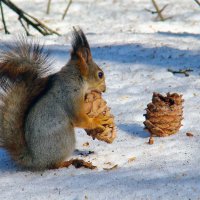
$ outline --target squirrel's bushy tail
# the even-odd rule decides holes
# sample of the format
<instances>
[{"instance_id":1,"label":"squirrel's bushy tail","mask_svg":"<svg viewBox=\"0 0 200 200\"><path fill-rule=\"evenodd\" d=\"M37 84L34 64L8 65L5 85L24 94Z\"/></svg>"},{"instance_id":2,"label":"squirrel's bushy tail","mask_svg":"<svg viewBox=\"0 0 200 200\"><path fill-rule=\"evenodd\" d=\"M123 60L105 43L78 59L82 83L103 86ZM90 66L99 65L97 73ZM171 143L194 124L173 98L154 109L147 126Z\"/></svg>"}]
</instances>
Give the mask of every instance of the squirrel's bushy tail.
<instances>
[{"instance_id":1,"label":"squirrel's bushy tail","mask_svg":"<svg viewBox=\"0 0 200 200\"><path fill-rule=\"evenodd\" d=\"M31 165L31 156L29 153L27 145L26 145L24 129L26 116L31 106L36 100L39 95L44 91L47 86L48 78L44 77L49 70L50 62L48 57L48 53L44 51L43 47L41 47L38 43L34 45L34 41L29 43L23 36L19 39L13 44L6 45L4 50L0 52L0 81L1 85L0 100L0 146L4 147L10 154L14 160L18 163L22 165L27 166Z\"/></svg>"}]
</instances>

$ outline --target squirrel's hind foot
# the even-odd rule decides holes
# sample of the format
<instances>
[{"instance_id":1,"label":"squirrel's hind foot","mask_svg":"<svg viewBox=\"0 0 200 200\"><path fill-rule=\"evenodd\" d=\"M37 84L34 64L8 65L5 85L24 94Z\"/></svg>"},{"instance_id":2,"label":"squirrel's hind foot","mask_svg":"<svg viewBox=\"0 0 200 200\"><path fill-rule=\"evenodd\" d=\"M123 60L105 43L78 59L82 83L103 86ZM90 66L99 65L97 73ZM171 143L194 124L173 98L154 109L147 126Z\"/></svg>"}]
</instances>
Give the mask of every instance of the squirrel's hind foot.
<instances>
[{"instance_id":1,"label":"squirrel's hind foot","mask_svg":"<svg viewBox=\"0 0 200 200\"><path fill-rule=\"evenodd\" d=\"M64 161L60 163L56 164L52 167L49 169L56 169L63 168L67 168L71 165L72 165L76 168L80 168L82 167L90 169L94 169L98 168L91 163L92 162L87 162L81 159L72 159L68 161Z\"/></svg>"}]
</instances>

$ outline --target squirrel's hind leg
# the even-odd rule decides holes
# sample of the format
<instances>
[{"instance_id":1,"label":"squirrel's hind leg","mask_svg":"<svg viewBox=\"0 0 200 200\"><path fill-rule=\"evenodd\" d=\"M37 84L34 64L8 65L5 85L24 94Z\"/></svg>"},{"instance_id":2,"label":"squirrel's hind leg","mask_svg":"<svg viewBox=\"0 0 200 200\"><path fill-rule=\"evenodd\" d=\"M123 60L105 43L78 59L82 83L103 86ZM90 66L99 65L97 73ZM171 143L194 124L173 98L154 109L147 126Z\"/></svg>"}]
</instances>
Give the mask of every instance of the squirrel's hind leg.
<instances>
[{"instance_id":1,"label":"squirrel's hind leg","mask_svg":"<svg viewBox=\"0 0 200 200\"><path fill-rule=\"evenodd\" d=\"M56 164L49 169L53 169L66 168L67 168L71 165L72 165L76 168L80 168L82 167L90 169L96 169L96 165L95 167L91 162L87 162L81 159L72 159L68 161L64 161Z\"/></svg>"},{"instance_id":2,"label":"squirrel's hind leg","mask_svg":"<svg viewBox=\"0 0 200 200\"><path fill-rule=\"evenodd\" d=\"M55 169L64 168L68 168L71 164L72 166L72 162L70 159L69 161L65 161L58 163L57 163L54 165L49 168L51 169Z\"/></svg>"}]
</instances>

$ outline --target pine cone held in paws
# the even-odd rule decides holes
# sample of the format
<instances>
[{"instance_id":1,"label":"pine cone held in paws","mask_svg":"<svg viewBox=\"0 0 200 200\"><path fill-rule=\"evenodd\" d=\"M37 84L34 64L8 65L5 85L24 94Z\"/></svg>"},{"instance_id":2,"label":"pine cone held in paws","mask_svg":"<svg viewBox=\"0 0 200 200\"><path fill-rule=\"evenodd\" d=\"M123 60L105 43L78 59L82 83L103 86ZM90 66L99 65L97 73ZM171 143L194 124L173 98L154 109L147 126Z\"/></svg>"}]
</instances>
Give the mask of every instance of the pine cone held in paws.
<instances>
[{"instance_id":1,"label":"pine cone held in paws","mask_svg":"<svg viewBox=\"0 0 200 200\"><path fill-rule=\"evenodd\" d=\"M89 117L94 118L101 118L106 116L109 118L114 118L113 115L111 115L109 106L108 108L106 104L106 102L102 97L100 93L94 92L90 92L92 93L87 94L85 98L85 104L84 106L85 112ZM93 139L96 139L95 138L99 140L104 141L108 143L112 143L116 136L116 131L115 124L114 123L107 125L105 123L105 129L102 133L102 130L95 129L91 130L87 129L84 131L86 131L88 135L92 136Z\"/></svg>"},{"instance_id":2,"label":"pine cone held in paws","mask_svg":"<svg viewBox=\"0 0 200 200\"><path fill-rule=\"evenodd\" d=\"M164 96L158 93L153 93L152 102L147 105L145 117L147 118L144 122L145 128L152 134L150 135L154 135L162 137L174 134L179 130L182 125L181 123L183 112L183 107L182 105L184 100L182 99L182 95L180 95L176 93L171 94L169 93L168 92L166 96Z\"/></svg>"}]
</instances>

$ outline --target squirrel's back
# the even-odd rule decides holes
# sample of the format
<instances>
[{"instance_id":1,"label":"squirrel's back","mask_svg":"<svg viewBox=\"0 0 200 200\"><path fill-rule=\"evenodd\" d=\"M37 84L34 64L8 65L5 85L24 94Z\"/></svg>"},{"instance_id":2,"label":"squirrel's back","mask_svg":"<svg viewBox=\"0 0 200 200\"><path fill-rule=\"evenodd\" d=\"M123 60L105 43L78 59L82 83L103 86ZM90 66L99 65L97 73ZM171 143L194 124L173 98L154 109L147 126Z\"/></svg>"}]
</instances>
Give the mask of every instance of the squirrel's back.
<instances>
[{"instance_id":1,"label":"squirrel's back","mask_svg":"<svg viewBox=\"0 0 200 200\"><path fill-rule=\"evenodd\" d=\"M29 42L22 36L16 43L12 44L6 45L4 50L0 54L0 80L1 86L0 101L0 146L4 147L10 154L15 161L20 164L28 167L31 163L31 158L26 144L24 130L25 119L30 107L41 93L45 90L47 86L48 78L45 78L44 76L48 70L50 63L48 57L48 53L45 52L43 48L33 42Z\"/></svg>"}]
</instances>

